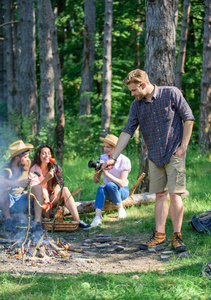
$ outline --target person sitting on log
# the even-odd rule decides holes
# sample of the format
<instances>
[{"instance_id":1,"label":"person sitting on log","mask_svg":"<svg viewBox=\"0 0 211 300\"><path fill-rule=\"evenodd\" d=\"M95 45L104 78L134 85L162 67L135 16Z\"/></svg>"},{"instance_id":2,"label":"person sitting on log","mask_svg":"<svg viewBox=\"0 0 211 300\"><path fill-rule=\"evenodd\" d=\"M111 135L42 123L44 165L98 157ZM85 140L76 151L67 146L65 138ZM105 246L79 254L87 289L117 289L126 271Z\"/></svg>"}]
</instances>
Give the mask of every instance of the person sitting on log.
<instances>
[{"instance_id":1,"label":"person sitting on log","mask_svg":"<svg viewBox=\"0 0 211 300\"><path fill-rule=\"evenodd\" d=\"M50 146L45 144L41 146L37 149L34 157L34 161L29 175L31 179L31 186L33 187L37 185L41 186L43 191L44 203L52 202L53 207L56 207L58 202L60 198L60 192L62 187L62 192L61 199L63 199L66 206L70 212L74 220L79 222L79 227L86 228L91 227L84 222L80 220L76 205L74 199L71 194L68 188L63 185L62 172L62 168L58 165L51 162L53 157L53 151Z\"/></svg>"},{"instance_id":2,"label":"person sitting on log","mask_svg":"<svg viewBox=\"0 0 211 300\"><path fill-rule=\"evenodd\" d=\"M29 157L29 153L33 146L32 144L25 144L22 140L18 140L9 146L10 157L9 155L10 162L3 167L0 172L0 189L1 193L0 202L0 206L5 217L5 230L9 232L15 232L16 230L13 220L16 214L19 218L22 216L28 214L28 195L24 192L29 184L30 184L30 180L28 176L31 165L31 161ZM31 229L34 234L43 232L43 228L41 224L42 208L34 200L34 224ZM42 189L38 186L38 187L34 186L31 191L36 197L39 201L40 205L44 204L43 203Z\"/></svg>"},{"instance_id":3,"label":"person sitting on log","mask_svg":"<svg viewBox=\"0 0 211 300\"><path fill-rule=\"evenodd\" d=\"M95 212L95 217L91 224L89 229L98 226L102 224L102 220L101 215L104 205L106 199L110 200L117 206L118 210L118 218L121 219L126 217L126 212L122 204L122 200L126 199L129 195L128 180L128 175L131 170L131 163L129 158L122 154L121 154L116 161L115 165L111 170L107 170L103 169L97 170L95 168L95 174L93 178L94 183L100 182L101 176L103 172L103 182L104 184L99 187L97 191L94 208ZM112 155L115 149L118 139L115 135L109 134L105 138L101 137L100 138L104 145L105 154L101 155L98 159L103 163L112 158Z\"/></svg>"}]
</instances>

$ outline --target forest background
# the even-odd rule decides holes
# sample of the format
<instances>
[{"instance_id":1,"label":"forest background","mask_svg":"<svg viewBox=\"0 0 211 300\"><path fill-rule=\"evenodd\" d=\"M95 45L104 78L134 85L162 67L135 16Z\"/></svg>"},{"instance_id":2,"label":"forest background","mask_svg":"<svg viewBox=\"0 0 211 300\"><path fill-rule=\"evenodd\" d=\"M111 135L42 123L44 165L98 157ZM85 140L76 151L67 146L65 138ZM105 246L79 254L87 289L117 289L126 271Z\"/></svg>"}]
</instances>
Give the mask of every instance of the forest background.
<instances>
[{"instance_id":1,"label":"forest background","mask_svg":"<svg viewBox=\"0 0 211 300\"><path fill-rule=\"evenodd\" d=\"M108 133L119 135L127 120L132 98L122 81L131 69L140 68L146 70L152 82L161 85L177 85L182 91L193 111L196 120L193 128L192 143L196 145L200 144L202 150L210 151L210 91L211 87L210 72L210 59L205 61L206 53L210 53L210 13L210 1L148 1L136 0L132 1L90 0L86 1L54 0L20 1L0 1L0 112L1 116L0 129L0 142L1 152L5 154L2 162L6 161L8 145L18 139L31 143L36 147L40 144L50 143L55 150L58 163L64 160L73 160L80 155L96 160L101 151L99 137ZM141 149L141 137L137 131L125 150L126 155L135 154L143 156ZM183 59L178 70L179 59ZM88 61L92 55L92 62Z\"/></svg>"}]
</instances>

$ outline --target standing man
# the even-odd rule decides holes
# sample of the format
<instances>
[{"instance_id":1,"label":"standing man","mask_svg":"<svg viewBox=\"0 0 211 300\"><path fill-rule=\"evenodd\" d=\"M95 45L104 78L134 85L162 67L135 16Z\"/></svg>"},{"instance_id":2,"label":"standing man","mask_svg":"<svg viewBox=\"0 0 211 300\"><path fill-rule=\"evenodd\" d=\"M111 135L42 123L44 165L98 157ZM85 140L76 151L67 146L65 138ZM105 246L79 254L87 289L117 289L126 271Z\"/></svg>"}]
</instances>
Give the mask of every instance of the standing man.
<instances>
[{"instance_id":1,"label":"standing man","mask_svg":"<svg viewBox=\"0 0 211 300\"><path fill-rule=\"evenodd\" d=\"M149 159L150 193L156 193L155 212L155 216L156 228L151 239L148 242L140 244L140 250L147 250L152 247L158 250L168 245L165 230L166 221L169 210L168 200L167 196L169 192L170 200L170 216L173 224L172 247L176 252L186 251L186 247L182 241L181 232L183 217L183 204L181 196L185 191L186 177L185 162L185 158L192 131L194 119L191 109L179 89L175 87L165 86L159 87L150 83L147 73L139 69L130 72L127 77L122 82L127 85L132 94L135 98L130 107L129 118L119 137L118 143L112 157L104 164L104 168L112 168L121 152L126 146L139 124L140 130L147 146Z\"/></svg>"},{"instance_id":2,"label":"standing man","mask_svg":"<svg viewBox=\"0 0 211 300\"><path fill-rule=\"evenodd\" d=\"M11 161L1 169L0 174L0 190L1 194L0 201L0 206L5 217L5 230L11 232L15 231L15 227L11 217L12 214L28 214L28 195L25 194L24 191L30 183L28 176L31 164L31 160L29 158L29 152L34 146L30 144L24 144L23 140L18 140L9 146L10 156L7 158ZM42 209L34 200L34 225L32 228L32 232L42 232L43 230L41 223ZM43 204L43 197L42 190L41 186L36 186L32 188L32 192L37 198L41 205Z\"/></svg>"}]
</instances>

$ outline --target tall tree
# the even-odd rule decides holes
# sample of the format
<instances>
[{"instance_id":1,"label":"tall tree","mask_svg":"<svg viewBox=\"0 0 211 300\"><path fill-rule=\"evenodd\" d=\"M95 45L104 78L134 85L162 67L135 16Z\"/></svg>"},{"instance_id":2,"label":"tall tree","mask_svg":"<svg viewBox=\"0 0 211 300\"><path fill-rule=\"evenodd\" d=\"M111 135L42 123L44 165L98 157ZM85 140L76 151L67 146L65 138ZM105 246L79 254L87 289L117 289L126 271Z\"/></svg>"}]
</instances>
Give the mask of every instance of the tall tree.
<instances>
[{"instance_id":1,"label":"tall tree","mask_svg":"<svg viewBox=\"0 0 211 300\"><path fill-rule=\"evenodd\" d=\"M205 0L205 12L204 25L203 48L203 57L202 70L201 93L200 115L199 128L199 145L202 150L206 150L210 149L211 143L211 0Z\"/></svg>"},{"instance_id":2,"label":"tall tree","mask_svg":"<svg viewBox=\"0 0 211 300\"><path fill-rule=\"evenodd\" d=\"M183 12L182 23L180 41L180 45L179 50L176 67L175 84L180 90L181 88L182 78L184 71L184 67L186 52L187 39L188 31L188 25L189 21L190 9L191 5L190 0L184 0L183 5Z\"/></svg>"},{"instance_id":3,"label":"tall tree","mask_svg":"<svg viewBox=\"0 0 211 300\"><path fill-rule=\"evenodd\" d=\"M38 0L38 29L39 47L40 69L40 129L45 125L51 130L53 130L55 113L54 108L54 78L53 57L52 42L51 27L52 23L51 20L52 16L51 11L52 11L51 7L51 3L47 0Z\"/></svg>"},{"instance_id":4,"label":"tall tree","mask_svg":"<svg viewBox=\"0 0 211 300\"><path fill-rule=\"evenodd\" d=\"M174 71L175 63L176 32L176 26L178 6L178 0L161 0L146 0L146 27L145 50L145 70L148 74L151 82L156 83L158 85L174 85L175 83Z\"/></svg>"},{"instance_id":5,"label":"tall tree","mask_svg":"<svg viewBox=\"0 0 211 300\"><path fill-rule=\"evenodd\" d=\"M7 90L7 110L8 118L9 124L11 119L11 114L15 105L14 100L15 84L14 63L14 51L13 44L14 46L13 37L13 24L5 26L5 33L4 37L6 53L6 70ZM8 23L14 21L13 8L13 1L11 0L5 0L4 2L5 18L5 23Z\"/></svg>"},{"instance_id":6,"label":"tall tree","mask_svg":"<svg viewBox=\"0 0 211 300\"><path fill-rule=\"evenodd\" d=\"M7 116L6 103L7 92L6 81L6 70L5 57L6 53L5 51L4 34L4 30L3 26L4 20L4 14L3 1L0 1L0 25L1 23L0 32L0 106L1 118L0 123L6 120Z\"/></svg>"},{"instance_id":7,"label":"tall tree","mask_svg":"<svg viewBox=\"0 0 211 300\"><path fill-rule=\"evenodd\" d=\"M111 105L111 95L112 73L112 36L113 14L113 0L105 0L105 10L104 33L104 42L103 65L103 80L102 99L101 122L101 135L106 135L110 130Z\"/></svg>"},{"instance_id":8,"label":"tall tree","mask_svg":"<svg viewBox=\"0 0 211 300\"><path fill-rule=\"evenodd\" d=\"M176 38L176 31L178 0L173 1L171 0L146 0L146 26L145 49L145 70L149 76L150 81L158 85L174 85L175 80L174 75L175 58ZM144 141L142 138L142 149L140 157L140 173L145 172L146 176L145 181L140 185L139 189L146 191L148 191L149 187L148 162L148 152Z\"/></svg>"},{"instance_id":9,"label":"tall tree","mask_svg":"<svg viewBox=\"0 0 211 300\"><path fill-rule=\"evenodd\" d=\"M95 0L84 0L84 38L83 59L81 73L81 82L80 97L79 112L79 116L90 115L91 113L91 103L93 88L94 65L95 51L95 29L96 9ZM85 118L81 118L82 123Z\"/></svg>"},{"instance_id":10,"label":"tall tree","mask_svg":"<svg viewBox=\"0 0 211 300\"><path fill-rule=\"evenodd\" d=\"M51 29L52 42L53 56L54 76L55 80L55 84L56 106L56 145L57 143L56 151L56 155L58 163L62 164L64 149L64 131L65 123L64 106L63 87L61 77L61 67L59 55L58 44L57 35L57 31L55 23L55 18L53 13L52 8L50 5L50 0L48 0L49 2L49 10L51 13L51 20L52 24Z\"/></svg>"},{"instance_id":11,"label":"tall tree","mask_svg":"<svg viewBox=\"0 0 211 300\"><path fill-rule=\"evenodd\" d=\"M18 6L18 15L20 30L20 43L21 53L19 69L20 71L20 88L22 103L22 115L28 118L31 113L36 117L38 112L37 107L38 100L37 95L37 85L35 67L35 24L34 1L32 0L27 1L23 0L17 0ZM37 133L37 121L35 117L31 125L31 129L32 133Z\"/></svg>"}]
</instances>

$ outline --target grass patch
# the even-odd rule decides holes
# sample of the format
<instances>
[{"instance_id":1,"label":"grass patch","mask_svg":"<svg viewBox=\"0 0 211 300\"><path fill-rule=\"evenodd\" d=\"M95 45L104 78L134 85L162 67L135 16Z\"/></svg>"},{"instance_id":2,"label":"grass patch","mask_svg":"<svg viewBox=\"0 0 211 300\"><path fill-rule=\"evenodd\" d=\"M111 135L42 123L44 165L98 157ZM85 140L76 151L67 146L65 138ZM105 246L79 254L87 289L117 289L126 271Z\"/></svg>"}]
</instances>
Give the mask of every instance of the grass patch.
<instances>
[{"instance_id":1,"label":"grass patch","mask_svg":"<svg viewBox=\"0 0 211 300\"><path fill-rule=\"evenodd\" d=\"M88 274L81 274L76 276L59 274L49 275L41 275L37 274L16 276L11 274L0 274L1 285L0 290L1 299L65 299L63 300L72 299L76 300L95 299L135 299L188 299L210 299L210 280L199 277L198 275L200 268L199 264L193 267L187 270L187 266L181 266L176 268L172 271L164 275L160 275L156 271L152 272L150 271L136 274L140 278L136 279L132 279L132 273L122 273L117 275L113 274L100 274L96 275ZM84 282L87 285L84 287Z\"/></svg>"}]
</instances>

